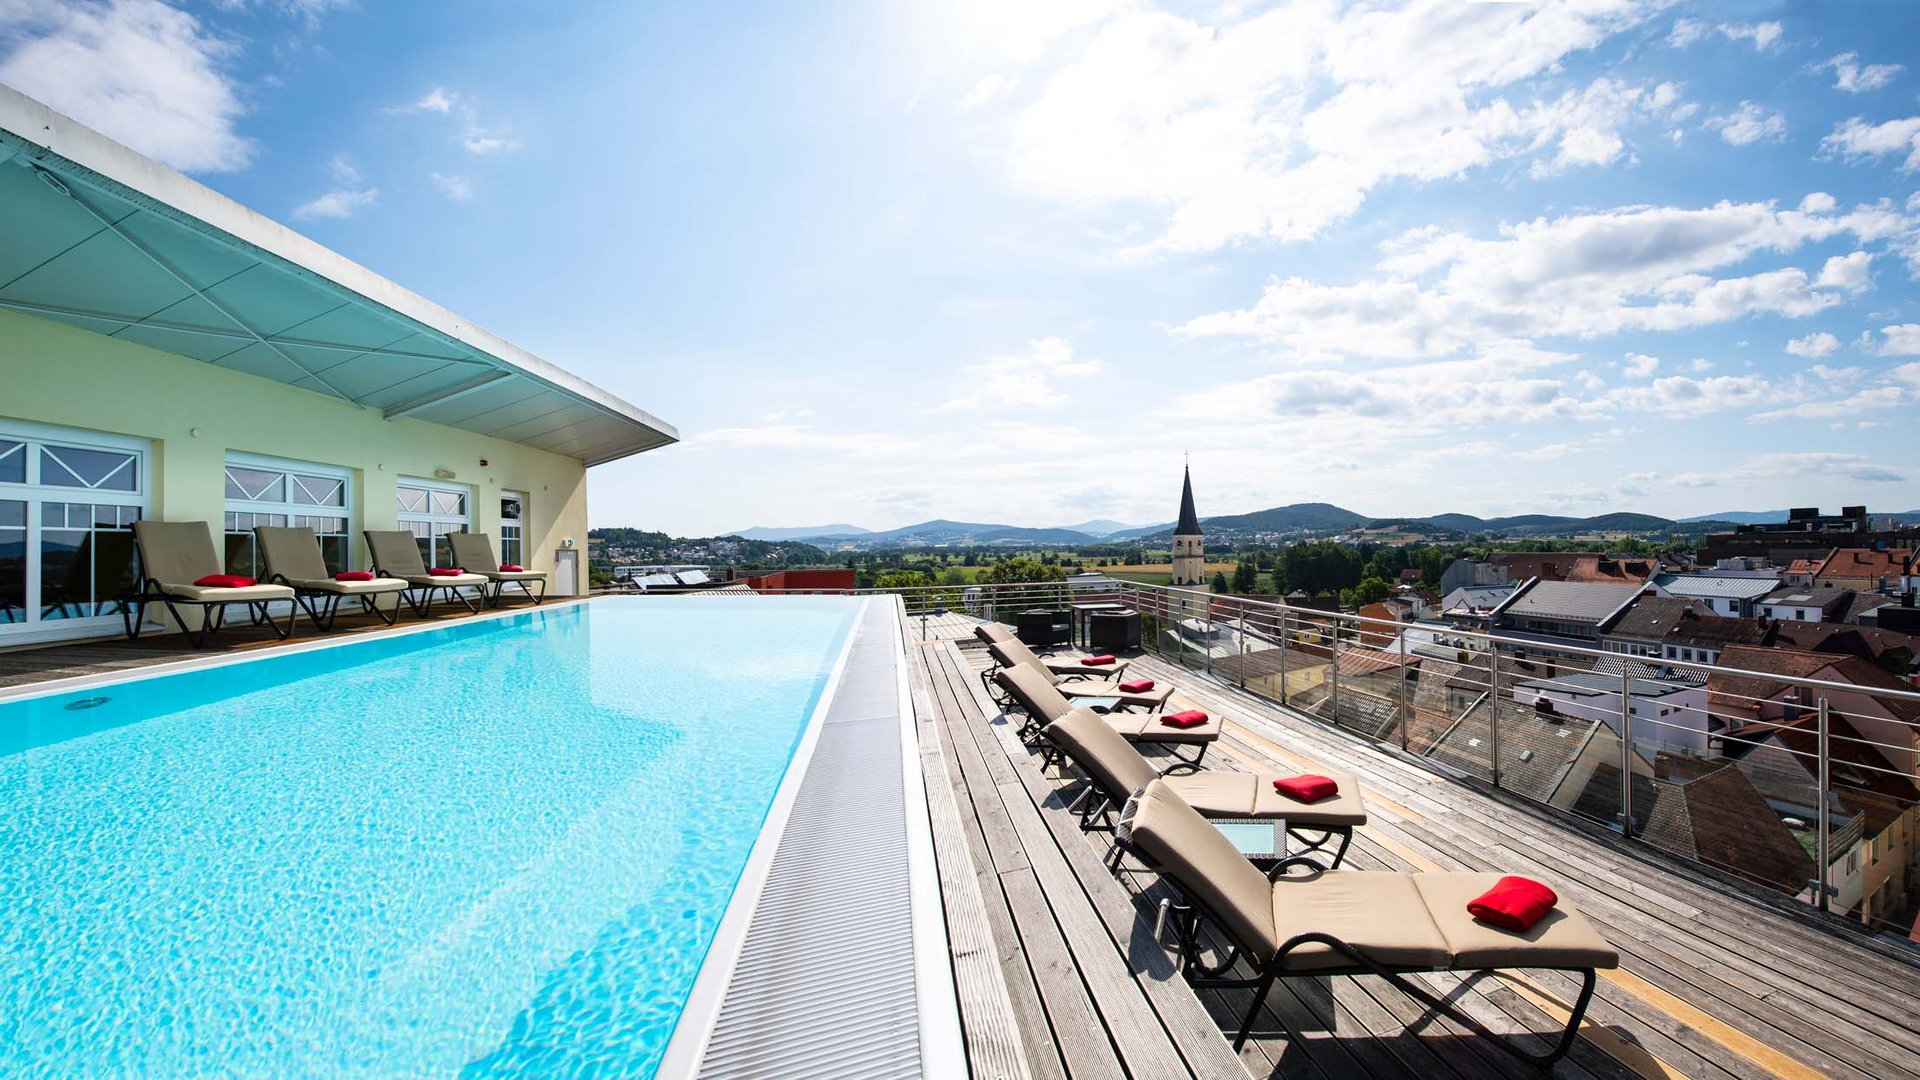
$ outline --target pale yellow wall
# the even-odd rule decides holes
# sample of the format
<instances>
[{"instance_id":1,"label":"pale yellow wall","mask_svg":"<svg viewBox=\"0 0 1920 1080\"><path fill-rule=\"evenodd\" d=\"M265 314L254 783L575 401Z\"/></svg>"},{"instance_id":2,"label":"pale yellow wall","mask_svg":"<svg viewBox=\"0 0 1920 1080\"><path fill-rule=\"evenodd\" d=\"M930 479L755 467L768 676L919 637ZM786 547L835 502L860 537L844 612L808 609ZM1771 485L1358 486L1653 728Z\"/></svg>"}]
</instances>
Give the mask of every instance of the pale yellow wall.
<instances>
[{"instance_id":1,"label":"pale yellow wall","mask_svg":"<svg viewBox=\"0 0 1920 1080\"><path fill-rule=\"evenodd\" d=\"M433 477L435 469L448 469L474 492L471 529L498 538L499 493L503 488L528 494L525 546L528 569L552 572L554 550L571 537L579 554L578 588L585 590L587 514L584 465L570 458L413 419L385 420L380 411L38 318L0 311L0 417L147 438L153 443L151 516L166 520L206 520L219 532L224 508L224 458L230 450L353 469L356 505L351 509L355 561L365 565L367 552L359 530L397 528L396 477Z\"/></svg>"}]
</instances>

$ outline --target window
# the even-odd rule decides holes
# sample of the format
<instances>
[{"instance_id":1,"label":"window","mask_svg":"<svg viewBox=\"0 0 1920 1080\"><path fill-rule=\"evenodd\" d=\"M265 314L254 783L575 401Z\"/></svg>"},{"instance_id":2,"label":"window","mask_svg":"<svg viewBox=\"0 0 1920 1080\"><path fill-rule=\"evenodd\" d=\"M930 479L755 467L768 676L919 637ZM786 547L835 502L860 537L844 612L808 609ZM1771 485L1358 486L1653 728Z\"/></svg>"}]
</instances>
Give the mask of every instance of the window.
<instances>
[{"instance_id":1,"label":"window","mask_svg":"<svg viewBox=\"0 0 1920 1080\"><path fill-rule=\"evenodd\" d=\"M0 641L63 636L95 626L116 625L122 608L119 598L136 588L136 559L131 527L147 511L148 457L145 441L0 420Z\"/></svg>"},{"instance_id":2,"label":"window","mask_svg":"<svg viewBox=\"0 0 1920 1080\"><path fill-rule=\"evenodd\" d=\"M523 542L523 525L527 498L523 493L503 490L501 494L499 561L505 565L525 565Z\"/></svg>"},{"instance_id":3,"label":"window","mask_svg":"<svg viewBox=\"0 0 1920 1080\"><path fill-rule=\"evenodd\" d=\"M308 527L316 533L329 572L337 573L352 568L352 549L349 525L350 473L338 467L279 461L247 455L229 454L225 470L225 561L228 572L264 579L268 571L259 556L253 530L257 526Z\"/></svg>"},{"instance_id":4,"label":"window","mask_svg":"<svg viewBox=\"0 0 1920 1080\"><path fill-rule=\"evenodd\" d=\"M421 548L423 560L428 567L449 567L454 565L450 546L445 539L446 532L470 532L470 488L441 481L401 478L396 491L399 526L412 532Z\"/></svg>"}]
</instances>

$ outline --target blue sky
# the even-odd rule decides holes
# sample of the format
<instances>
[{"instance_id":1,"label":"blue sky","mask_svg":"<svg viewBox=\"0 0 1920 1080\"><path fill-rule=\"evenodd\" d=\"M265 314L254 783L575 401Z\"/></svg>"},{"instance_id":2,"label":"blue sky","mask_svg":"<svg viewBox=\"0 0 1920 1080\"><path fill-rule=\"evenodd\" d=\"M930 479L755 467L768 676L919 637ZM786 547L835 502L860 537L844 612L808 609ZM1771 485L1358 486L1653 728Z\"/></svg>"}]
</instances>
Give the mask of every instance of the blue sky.
<instances>
[{"instance_id":1,"label":"blue sky","mask_svg":"<svg viewBox=\"0 0 1920 1080\"><path fill-rule=\"evenodd\" d=\"M685 5L103 0L0 0L0 77L677 424L685 443L591 472L593 521L682 532L846 521L880 529L937 516L1049 526L1097 517L1149 523L1172 516L1182 455L1190 456L1203 515L1324 499L1370 514L1644 511L1671 515L1803 504L1920 508L1920 6L1903 3L1686 5L1637 2L1189 5L1110 1Z\"/></svg>"}]
</instances>

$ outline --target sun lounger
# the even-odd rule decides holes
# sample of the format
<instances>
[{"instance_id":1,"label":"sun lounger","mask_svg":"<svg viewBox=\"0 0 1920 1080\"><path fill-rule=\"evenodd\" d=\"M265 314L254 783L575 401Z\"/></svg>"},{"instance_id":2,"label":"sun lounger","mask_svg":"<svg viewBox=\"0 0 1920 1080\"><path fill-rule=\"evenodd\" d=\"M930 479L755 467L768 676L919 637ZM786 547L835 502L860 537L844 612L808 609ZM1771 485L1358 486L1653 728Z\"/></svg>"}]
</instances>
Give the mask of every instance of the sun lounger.
<instances>
[{"instance_id":1,"label":"sun lounger","mask_svg":"<svg viewBox=\"0 0 1920 1080\"><path fill-rule=\"evenodd\" d=\"M1130 691L1123 688L1124 679L1112 677L1087 677L1085 671L1064 675L1050 670L1016 641L1011 643L995 643L988 646L988 652L1000 665L998 671L1017 666L1025 666L1039 672L1069 699L1084 698L1116 698L1122 705L1161 709L1175 692L1172 686L1155 686L1147 690Z\"/></svg>"},{"instance_id":2,"label":"sun lounger","mask_svg":"<svg viewBox=\"0 0 1920 1080\"><path fill-rule=\"evenodd\" d=\"M1078 708L1042 728L1041 734L1089 777L1091 787L1076 805L1083 831L1111 831L1113 814L1149 784L1158 780L1206 818L1283 819L1302 844L1297 855L1321 851L1337 836L1340 840L1330 866L1338 868L1351 841L1353 829L1366 823L1367 816L1358 781L1347 774L1323 773L1338 783L1338 794L1310 803L1295 800L1274 788L1275 775L1228 770L1206 771L1184 760L1159 771L1100 716L1087 708Z\"/></svg>"},{"instance_id":3,"label":"sun lounger","mask_svg":"<svg viewBox=\"0 0 1920 1080\"><path fill-rule=\"evenodd\" d=\"M432 575L426 569L414 534L404 530L367 530L365 534L376 577L400 579L410 587L403 594L416 616L425 617L433 604L435 591L445 590L449 597L457 599L472 613L480 609L458 590L471 587L484 602L490 582L484 575L464 572L453 575ZM415 589L423 593L423 599L415 599Z\"/></svg>"},{"instance_id":4,"label":"sun lounger","mask_svg":"<svg viewBox=\"0 0 1920 1080\"><path fill-rule=\"evenodd\" d=\"M1170 909L1181 970L1196 989L1250 989L1254 991L1233 1046L1241 1049L1274 982L1279 978L1377 975L1531 1064L1547 1067L1570 1050L1595 989L1597 969L1618 967L1618 953L1579 912L1560 904L1524 933L1505 930L1473 918L1466 905L1499 882L1501 874L1326 870L1303 858L1285 859L1263 875L1229 840L1176 795L1168 781L1155 780L1133 801L1117 827L1116 840L1177 890L1182 902ZM1563 970L1583 976L1582 990L1554 1047L1545 1055L1533 1054L1489 1030L1457 1006L1404 976L1429 971L1486 971L1518 968ZM1206 964L1198 935L1201 919L1218 927L1232 947L1217 963ZM1251 964L1252 978L1226 977L1242 956Z\"/></svg>"},{"instance_id":5,"label":"sun lounger","mask_svg":"<svg viewBox=\"0 0 1920 1080\"><path fill-rule=\"evenodd\" d=\"M517 585L537 606L545 596L548 578L544 572L520 570L503 570L495 557L493 544L489 534L451 532L447 534L455 563L470 573L481 574L493 585L489 606L499 606L505 586ZM531 587L536 582L541 586L537 595Z\"/></svg>"},{"instance_id":6,"label":"sun lounger","mask_svg":"<svg viewBox=\"0 0 1920 1080\"><path fill-rule=\"evenodd\" d=\"M393 578L375 578L371 580L338 580L325 564L317 534L308 527L255 526L256 540L271 582L293 588L296 600L318 631L331 631L342 601L355 600L363 611L377 615L389 626L398 619L401 596L409 587L406 582ZM380 608L378 598L391 595L394 600L391 611Z\"/></svg>"},{"instance_id":7,"label":"sun lounger","mask_svg":"<svg viewBox=\"0 0 1920 1080\"><path fill-rule=\"evenodd\" d=\"M1030 744L1037 740L1043 727L1071 713L1075 707L1049 680L1047 673L1031 665L1015 664L996 672L995 679L1027 717L1019 732L1020 737ZM1219 739L1222 730L1219 718L1210 717L1200 726L1184 728L1170 726L1163 722L1164 714L1136 711L1124 704L1114 711L1098 715L1102 721L1127 741L1139 744L1198 748L1190 760L1195 765L1202 759L1208 746ZM1043 766L1058 763L1062 751L1042 741Z\"/></svg>"},{"instance_id":8,"label":"sun lounger","mask_svg":"<svg viewBox=\"0 0 1920 1080\"><path fill-rule=\"evenodd\" d=\"M1085 665L1080 657L1042 657L1036 654L1017 637L997 624L982 624L975 628L975 634L988 648L995 663L980 674L984 685L993 693L992 675L1004 665L1003 656L1012 656L1018 662L1037 663L1053 674L1063 679L1091 679L1100 680L1118 678L1126 669L1129 661L1121 660L1105 665Z\"/></svg>"},{"instance_id":9,"label":"sun lounger","mask_svg":"<svg viewBox=\"0 0 1920 1080\"><path fill-rule=\"evenodd\" d=\"M141 520L133 525L141 566L138 590L123 613L128 638L138 638L147 603L161 602L196 649L204 646L209 635L222 629L228 604L245 604L255 625L268 625L281 640L291 636L296 616L291 603L284 626L273 618L269 605L276 601L295 601L295 590L281 585L257 583L237 586L195 584L209 577L224 576L224 568L209 525L206 521L168 522ZM179 609L183 606L198 606L203 614L199 629L189 628Z\"/></svg>"}]
</instances>

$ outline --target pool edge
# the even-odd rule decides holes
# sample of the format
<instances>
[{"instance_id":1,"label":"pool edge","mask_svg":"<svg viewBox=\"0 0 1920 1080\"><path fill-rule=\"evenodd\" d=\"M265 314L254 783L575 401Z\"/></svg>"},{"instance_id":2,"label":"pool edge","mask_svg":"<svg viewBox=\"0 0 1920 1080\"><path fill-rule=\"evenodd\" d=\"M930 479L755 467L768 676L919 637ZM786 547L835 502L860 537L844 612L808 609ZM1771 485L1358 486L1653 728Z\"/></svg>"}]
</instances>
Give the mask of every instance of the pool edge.
<instances>
[{"instance_id":1,"label":"pool edge","mask_svg":"<svg viewBox=\"0 0 1920 1080\"><path fill-rule=\"evenodd\" d=\"M654 1075L655 1080L679 1080L696 1076L718 1021L754 915L802 783L872 600L863 599L832 668L827 684L814 707L730 897Z\"/></svg>"}]
</instances>

